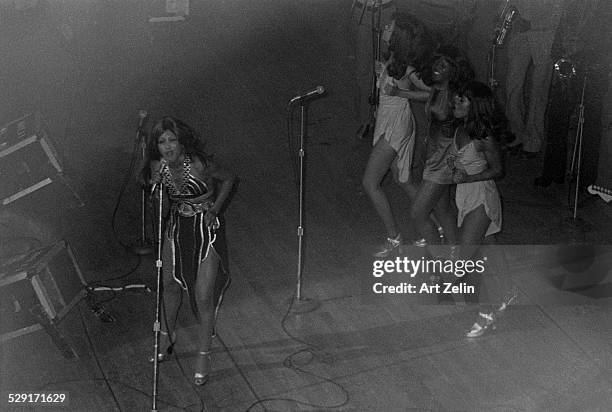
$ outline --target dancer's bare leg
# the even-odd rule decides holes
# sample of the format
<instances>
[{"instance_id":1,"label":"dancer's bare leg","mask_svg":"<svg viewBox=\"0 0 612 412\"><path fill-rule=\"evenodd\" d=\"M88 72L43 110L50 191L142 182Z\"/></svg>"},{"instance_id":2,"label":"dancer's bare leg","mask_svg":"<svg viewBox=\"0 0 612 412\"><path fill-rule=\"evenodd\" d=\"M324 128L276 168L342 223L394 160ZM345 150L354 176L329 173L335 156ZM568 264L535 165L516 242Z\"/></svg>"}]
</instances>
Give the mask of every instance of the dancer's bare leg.
<instances>
[{"instance_id":1,"label":"dancer's bare leg","mask_svg":"<svg viewBox=\"0 0 612 412\"><path fill-rule=\"evenodd\" d=\"M411 209L411 217L416 227L419 234L430 244L436 244L440 242L439 234L437 228L438 227L430 216L435 207L436 216L448 237L450 242L456 242L456 221L453 217L453 210L450 204L449 185L441 185L427 180L423 180L420 185L415 200Z\"/></svg>"},{"instance_id":2,"label":"dancer's bare leg","mask_svg":"<svg viewBox=\"0 0 612 412\"><path fill-rule=\"evenodd\" d=\"M368 195L377 213L382 220L389 238L395 238L399 233L396 222L387 197L381 185L383 179L388 172L391 165L397 154L393 148L385 141L384 136L382 136L373 148L367 163L362 182L365 191Z\"/></svg>"}]
</instances>

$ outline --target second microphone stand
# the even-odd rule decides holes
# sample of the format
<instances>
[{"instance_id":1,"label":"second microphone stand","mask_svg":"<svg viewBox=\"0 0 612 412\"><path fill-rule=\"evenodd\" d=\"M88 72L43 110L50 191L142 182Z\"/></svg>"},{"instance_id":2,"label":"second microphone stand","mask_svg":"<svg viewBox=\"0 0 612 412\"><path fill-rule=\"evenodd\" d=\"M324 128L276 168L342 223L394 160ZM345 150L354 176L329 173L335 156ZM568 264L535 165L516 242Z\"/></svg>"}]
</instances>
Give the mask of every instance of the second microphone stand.
<instances>
[{"instance_id":1,"label":"second microphone stand","mask_svg":"<svg viewBox=\"0 0 612 412\"><path fill-rule=\"evenodd\" d=\"M307 102L303 99L300 103L300 145L298 153L299 161L299 204L297 236L298 236L298 260L297 265L296 288L295 294L290 311L297 313L306 313L315 309L318 305L316 301L302 297L302 292L303 244L304 228L303 224L304 208L304 193L305 157L305 139L307 135Z\"/></svg>"}]
</instances>

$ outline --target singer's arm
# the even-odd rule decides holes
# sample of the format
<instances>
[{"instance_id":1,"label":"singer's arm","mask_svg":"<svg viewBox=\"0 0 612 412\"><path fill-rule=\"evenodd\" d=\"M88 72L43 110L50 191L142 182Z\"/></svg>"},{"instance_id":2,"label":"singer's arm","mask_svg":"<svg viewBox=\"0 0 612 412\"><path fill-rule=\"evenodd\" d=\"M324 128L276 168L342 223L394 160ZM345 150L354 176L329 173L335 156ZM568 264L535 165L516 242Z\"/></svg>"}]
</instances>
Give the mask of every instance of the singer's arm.
<instances>
[{"instance_id":1,"label":"singer's arm","mask_svg":"<svg viewBox=\"0 0 612 412\"><path fill-rule=\"evenodd\" d=\"M208 168L208 173L215 179L221 182L220 188L211 211L216 215L220 212L228 198L230 194L236 179L235 175L231 172L223 168L215 163L211 163Z\"/></svg>"},{"instance_id":2,"label":"singer's arm","mask_svg":"<svg viewBox=\"0 0 612 412\"><path fill-rule=\"evenodd\" d=\"M210 160L206 162L207 164L205 168L199 158L195 158L193 162L196 170L204 176L206 176L220 182L220 187L211 209L207 212L206 223L209 224L220 213L230 194L236 179L234 174L217 163ZM205 200L209 195L203 195L201 200ZM193 201L198 202L200 198L197 198Z\"/></svg>"}]
</instances>

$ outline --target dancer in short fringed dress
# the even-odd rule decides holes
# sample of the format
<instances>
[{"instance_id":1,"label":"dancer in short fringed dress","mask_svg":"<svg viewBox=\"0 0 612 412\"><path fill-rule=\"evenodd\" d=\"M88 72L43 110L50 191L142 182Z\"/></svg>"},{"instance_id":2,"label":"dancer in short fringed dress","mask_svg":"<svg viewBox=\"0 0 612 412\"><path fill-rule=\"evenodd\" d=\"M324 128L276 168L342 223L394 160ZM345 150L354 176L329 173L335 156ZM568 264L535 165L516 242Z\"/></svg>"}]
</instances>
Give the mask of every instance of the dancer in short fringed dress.
<instances>
[{"instance_id":1,"label":"dancer in short fringed dress","mask_svg":"<svg viewBox=\"0 0 612 412\"><path fill-rule=\"evenodd\" d=\"M492 92L484 83L472 81L461 87L455 96L453 114L458 121L453 140L453 158L449 161L453 180L457 185L455 198L458 211L458 225L460 229L460 244L456 258L463 261L476 260L476 254L486 237L499 232L502 226L502 207L495 179L503 176L503 167L497 137L505 121L496 108ZM493 305L489 302L484 302L484 297L480 292L483 276L489 275L487 280L495 276L487 272L485 264L485 272L479 274L473 273L456 281L473 283L476 288L475 293L466 295L466 301L479 302L479 314L477 320L467 334L468 337L478 337L495 326L495 318L504 311L516 295L508 292L497 305Z\"/></svg>"},{"instance_id":2,"label":"dancer in short fringed dress","mask_svg":"<svg viewBox=\"0 0 612 412\"><path fill-rule=\"evenodd\" d=\"M391 170L395 181L408 195L410 199L414 198L416 187L411 180L411 172L412 160L415 143L415 122L409 99L426 101L429 95L429 89L420 79L418 74L422 64L426 59L423 52L426 48L422 47L426 37L424 26L412 16L398 13L386 31L386 35L390 40L390 57L385 64L379 63L379 76L377 84L379 89L379 105L377 110L375 130L373 137L373 146L363 178L363 186L386 229L387 237L382 246L374 253L374 257L382 258L387 256L401 245L402 239L387 197L381 185L384 176Z\"/></svg>"},{"instance_id":3,"label":"dancer in short fringed dress","mask_svg":"<svg viewBox=\"0 0 612 412\"><path fill-rule=\"evenodd\" d=\"M375 147L381 137L395 151L396 155L392 166L396 168L395 172L399 183L408 183L410 178L411 166L415 142L415 122L409 99L395 95L395 96L388 95L381 91L379 98L375 129L373 137L373 145ZM388 74L385 68L378 81L379 85L383 89L389 85L393 86L396 82ZM412 73L407 73L404 77L397 82L409 82L409 75ZM410 66L408 70L415 70Z\"/></svg>"},{"instance_id":4,"label":"dancer in short fringed dress","mask_svg":"<svg viewBox=\"0 0 612 412\"><path fill-rule=\"evenodd\" d=\"M455 198L458 211L458 227L461 228L466 217L482 205L484 211L490 222L484 234L485 237L495 234L501 231L502 223L502 215L501 202L495 181L491 179L457 184ZM462 147L458 149L455 135L454 147L457 152L455 160L455 167L464 171L467 176L475 176L480 174L490 167L483 152L477 149L478 144L474 139Z\"/></svg>"},{"instance_id":5,"label":"dancer in short fringed dress","mask_svg":"<svg viewBox=\"0 0 612 412\"><path fill-rule=\"evenodd\" d=\"M432 256L440 256L448 253L446 246L442 247L436 246L441 243L440 226L443 230L445 241L451 246L450 253L457 242L456 214L451 198L452 175L448 162L451 151L453 126L452 105L452 97L453 89L459 84L473 77L473 73L467 61L462 55L458 49L452 46L442 46L433 55L432 63L425 77L432 86L431 96L426 106L426 112L429 118L429 125L427 145L427 158L423 172L423 178L419 187L417 195L411 209L411 217L420 235L423 239L423 246L427 245L429 252ZM434 213L437 223L431 218Z\"/></svg>"}]
</instances>

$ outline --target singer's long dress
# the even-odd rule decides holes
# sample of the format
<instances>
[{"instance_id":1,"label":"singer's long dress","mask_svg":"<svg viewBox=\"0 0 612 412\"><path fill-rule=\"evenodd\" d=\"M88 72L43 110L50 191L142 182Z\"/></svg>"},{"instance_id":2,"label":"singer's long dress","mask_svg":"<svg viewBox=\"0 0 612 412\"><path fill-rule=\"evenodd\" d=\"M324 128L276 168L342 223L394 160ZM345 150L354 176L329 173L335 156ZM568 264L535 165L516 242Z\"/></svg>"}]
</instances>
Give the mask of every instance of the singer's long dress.
<instances>
[{"instance_id":1,"label":"singer's long dress","mask_svg":"<svg viewBox=\"0 0 612 412\"><path fill-rule=\"evenodd\" d=\"M410 177L415 141L416 130L414 117L412 111L409 99L403 97L386 95L384 92L384 86L387 82L391 82L393 78L387 74L386 65L378 79L378 86L380 90L379 97L379 105L377 111L375 128L373 138L373 147L382 136L397 154L395 161L395 166L398 170L398 180L403 183L408 181ZM408 77L410 73L409 71L398 81L409 82Z\"/></svg>"},{"instance_id":2,"label":"singer's long dress","mask_svg":"<svg viewBox=\"0 0 612 412\"><path fill-rule=\"evenodd\" d=\"M484 204L485 211L491 222L486 232L485 237L494 234L501 230L502 222L502 211L500 197L494 180L485 180L473 182L457 184L455 198L458 211L458 227L461 227L464 219L468 214L480 206ZM456 139L457 132L455 132L453 145L456 152L456 156L454 160L455 166L459 169L463 169L469 175L474 175L480 173L487 168L487 162L484 154L476 149L474 139L460 149L457 148Z\"/></svg>"},{"instance_id":3,"label":"singer's long dress","mask_svg":"<svg viewBox=\"0 0 612 412\"><path fill-rule=\"evenodd\" d=\"M166 230L165 242L169 242L172 263L171 272L174 279L188 295L189 301L195 315L199 320L195 289L196 280L200 270L200 265L212 252L219 257L219 268L214 284L214 309L215 320L225 292L230 283L228 268L228 262L224 231L218 218L213 227L207 227L204 218L206 211L213 205L214 195L214 189L191 172L191 157L186 153L183 165L183 183L180 188L176 187L170 171L166 168L162 171L162 181L166 188L171 202L169 221ZM200 198L196 204L192 201L196 198Z\"/></svg>"}]
</instances>

